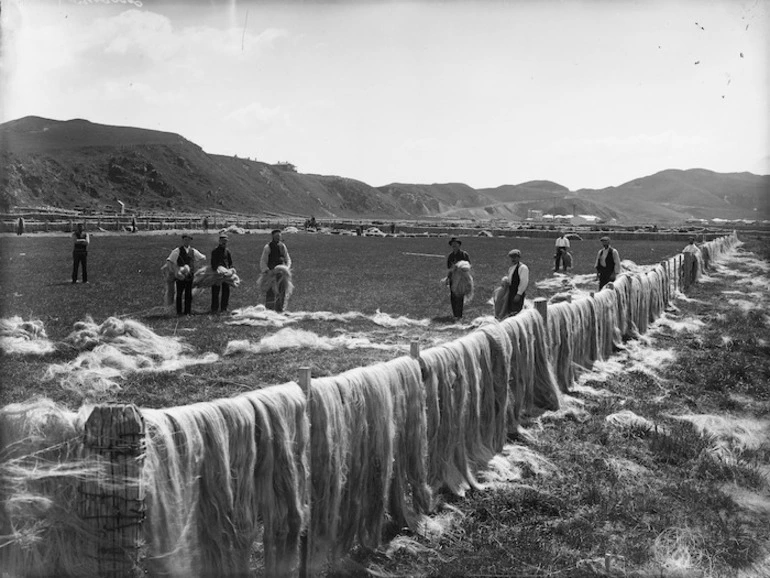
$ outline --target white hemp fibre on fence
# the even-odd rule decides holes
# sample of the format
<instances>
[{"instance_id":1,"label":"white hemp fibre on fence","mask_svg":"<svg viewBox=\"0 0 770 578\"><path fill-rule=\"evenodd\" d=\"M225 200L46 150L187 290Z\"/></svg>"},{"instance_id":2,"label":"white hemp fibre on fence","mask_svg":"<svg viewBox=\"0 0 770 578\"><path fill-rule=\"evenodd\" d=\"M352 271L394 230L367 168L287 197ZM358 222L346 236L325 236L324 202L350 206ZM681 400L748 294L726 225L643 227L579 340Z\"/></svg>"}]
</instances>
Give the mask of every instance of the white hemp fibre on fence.
<instances>
[{"instance_id":1,"label":"white hemp fibre on fence","mask_svg":"<svg viewBox=\"0 0 770 578\"><path fill-rule=\"evenodd\" d=\"M615 291L609 290L605 291L603 290L595 293L593 300L597 319L597 360L605 361L609 359L618 346L622 343L622 338L618 322L618 297Z\"/></svg>"},{"instance_id":2,"label":"white hemp fibre on fence","mask_svg":"<svg viewBox=\"0 0 770 578\"><path fill-rule=\"evenodd\" d=\"M264 295L269 290L273 291L274 295L282 297L284 306L287 306L294 290L293 278L292 273L290 268L284 265L276 265L274 268L260 273L256 283L259 291Z\"/></svg>"},{"instance_id":3,"label":"white hemp fibre on fence","mask_svg":"<svg viewBox=\"0 0 770 578\"><path fill-rule=\"evenodd\" d=\"M313 550L311 566L323 569L330 556L335 558L347 553L356 540L366 547L375 548L380 542L383 525L387 518L396 528L408 527L418 533L424 526L424 515L432 510L432 496L427 477L427 434L425 396L418 360L403 356L391 361L349 371L337 376L313 380L310 411L312 426L311 438L312 506L311 525Z\"/></svg>"},{"instance_id":4,"label":"white hemp fibre on fence","mask_svg":"<svg viewBox=\"0 0 770 578\"><path fill-rule=\"evenodd\" d=\"M466 422L466 415L469 410L467 374L464 358L458 348L450 343L425 350L420 354L424 364L424 379L426 391L428 438L428 481L434 489L444 488L456 495L463 496L469 487L480 488L471 470L464 443Z\"/></svg>"},{"instance_id":5,"label":"white hemp fibre on fence","mask_svg":"<svg viewBox=\"0 0 770 578\"><path fill-rule=\"evenodd\" d=\"M485 465L503 448L509 427L507 420L509 399L508 381L513 348L508 335L501 324L493 321L464 337L421 352L427 407L428 462L428 480L433 489L444 488L457 495L462 495L470 488L480 488L474 472Z\"/></svg>"},{"instance_id":6,"label":"white hemp fibre on fence","mask_svg":"<svg viewBox=\"0 0 770 578\"><path fill-rule=\"evenodd\" d=\"M392 396L373 379L372 371L385 370L381 363L369 368L357 368L334 377L313 380L313 392L319 391L319 406L310 406L318 410L322 402L325 406L317 418L314 412L311 417L313 424L313 445L311 469L314 487L323 488L321 494L338 498L338 506L313 498L313 506L314 541L317 536L316 555L323 557L326 553L323 548L333 547L333 556L337 557L347 552L356 540L365 547L375 548L379 545L393 469L395 432L393 415L394 409ZM332 436L326 440L316 437L316 424ZM322 451L326 448L331 452L325 464ZM319 421L325 415L330 418L329 425ZM331 430L332 424L340 428L337 432ZM336 515L340 522L330 522ZM333 487L335 483L341 483L340 488ZM332 464L339 468L332 471ZM315 526L316 513L319 519Z\"/></svg>"},{"instance_id":7,"label":"white hemp fibre on fence","mask_svg":"<svg viewBox=\"0 0 770 578\"><path fill-rule=\"evenodd\" d=\"M101 471L97 462L83 459L83 429L87 407L75 414L45 398L19 404L10 404L0 409L0 492L3 501L0 507L0 567L7 576L98 576L97 558L84 550L97 542L77 513L80 496L78 490L83 481L97 479Z\"/></svg>"},{"instance_id":8,"label":"white hemp fibre on fence","mask_svg":"<svg viewBox=\"0 0 770 578\"><path fill-rule=\"evenodd\" d=\"M8 355L16 354L21 355L44 355L55 351L56 347L48 338L42 321L33 319L25 321L19 316L0 319L0 351Z\"/></svg>"},{"instance_id":9,"label":"white hemp fibre on fence","mask_svg":"<svg viewBox=\"0 0 770 578\"><path fill-rule=\"evenodd\" d=\"M399 351L409 350L407 345L373 343L367 337L348 335L339 335L334 337L320 336L315 333L301 329L283 328L274 334L265 336L257 343L253 343L247 340L230 340L225 347L224 355L228 356L240 353L261 353L300 348L316 349L329 351L336 349L360 349L364 348L394 351Z\"/></svg>"},{"instance_id":10,"label":"white hemp fibre on fence","mask_svg":"<svg viewBox=\"0 0 770 578\"><path fill-rule=\"evenodd\" d=\"M148 550L147 564L152 574L183 576L243 575L248 573L251 547L259 532L258 522L262 522L266 574L272 576L291 575L297 568L299 538L302 528L307 495L304 450L308 440L308 426L304 412L304 396L297 384L286 384L211 403L202 403L162 410L143 409L147 432L147 452L144 473L147 490L147 516L145 534Z\"/></svg>"},{"instance_id":11,"label":"white hemp fibre on fence","mask_svg":"<svg viewBox=\"0 0 770 578\"><path fill-rule=\"evenodd\" d=\"M133 372L171 372L193 365L213 363L220 358L217 354L192 355L190 346L181 342L178 338L159 336L146 326L137 321L110 317L99 326L88 316L84 321L76 322L74 331L67 336L66 341L77 349L94 349L82 352L73 360L59 364L50 364L43 379L50 380L58 379L62 387L88 398L95 398L119 388L118 380Z\"/></svg>"},{"instance_id":12,"label":"white hemp fibre on fence","mask_svg":"<svg viewBox=\"0 0 770 578\"><path fill-rule=\"evenodd\" d=\"M542 317L535 309L529 309L505 320L500 324L509 336L512 346L511 372L509 377L508 432L512 434L519 434L523 416L532 415L546 410L555 411L560 407L560 398L559 387L548 356L546 328Z\"/></svg>"}]
</instances>

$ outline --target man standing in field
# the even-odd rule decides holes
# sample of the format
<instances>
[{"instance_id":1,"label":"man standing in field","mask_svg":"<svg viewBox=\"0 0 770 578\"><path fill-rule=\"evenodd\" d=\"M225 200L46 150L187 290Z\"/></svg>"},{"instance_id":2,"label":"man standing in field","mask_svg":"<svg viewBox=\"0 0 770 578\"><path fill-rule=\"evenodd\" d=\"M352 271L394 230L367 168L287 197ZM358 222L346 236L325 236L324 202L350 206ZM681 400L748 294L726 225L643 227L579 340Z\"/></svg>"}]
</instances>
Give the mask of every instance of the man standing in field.
<instances>
[{"instance_id":1,"label":"man standing in field","mask_svg":"<svg viewBox=\"0 0 770 578\"><path fill-rule=\"evenodd\" d=\"M456 321L462 319L465 294L464 288L460 286L461 277L463 276L463 272L456 269L459 262L466 262L470 265L470 259L469 254L460 248L462 243L458 238L452 237L448 243L452 247L452 251L447 258L447 263L448 273L446 282L450 289L450 300L453 316Z\"/></svg>"},{"instance_id":2,"label":"man standing in field","mask_svg":"<svg viewBox=\"0 0 770 578\"><path fill-rule=\"evenodd\" d=\"M558 272L560 264L560 261L564 271L566 274L567 268L567 254L570 247L570 243L564 232L565 231L560 231L560 235L555 242L555 261L554 272Z\"/></svg>"},{"instance_id":3,"label":"man standing in field","mask_svg":"<svg viewBox=\"0 0 770 578\"><path fill-rule=\"evenodd\" d=\"M698 278L701 266L701 250L695 243L695 236L690 235L688 243L682 252L684 255L683 272L682 272L684 284L687 286L695 282Z\"/></svg>"},{"instance_id":4,"label":"man standing in field","mask_svg":"<svg viewBox=\"0 0 770 578\"><path fill-rule=\"evenodd\" d=\"M230 285L224 279L218 283L213 284L211 288L211 313L226 313L228 308L230 289ZM220 233L218 246L212 251L211 258L211 267L215 272L221 267L230 270L233 266L233 262L231 254L227 247L228 237L225 233ZM221 293L221 302L220 299L220 291Z\"/></svg>"},{"instance_id":5,"label":"man standing in field","mask_svg":"<svg viewBox=\"0 0 770 578\"><path fill-rule=\"evenodd\" d=\"M82 283L88 283L87 272L87 260L88 248L90 241L90 235L84 231L83 223L77 223L75 231L71 234L74 242L73 253L72 284L77 283L78 269L82 265Z\"/></svg>"},{"instance_id":6,"label":"man standing in field","mask_svg":"<svg viewBox=\"0 0 770 578\"><path fill-rule=\"evenodd\" d=\"M169 255L167 259L169 263L170 270L174 272L176 280L176 309L177 315L191 315L193 278L195 272L196 266L206 260L206 256L190 246L193 237L188 233L182 233L182 245L174 249ZM184 309L182 302L184 295Z\"/></svg>"},{"instance_id":7,"label":"man standing in field","mask_svg":"<svg viewBox=\"0 0 770 578\"><path fill-rule=\"evenodd\" d=\"M610 238L605 236L600 239L603 246L598 252L595 266L599 283L600 290L608 283L615 280L620 271L620 259L618 251L614 248L610 246Z\"/></svg>"},{"instance_id":8,"label":"man standing in field","mask_svg":"<svg viewBox=\"0 0 770 578\"><path fill-rule=\"evenodd\" d=\"M507 289L507 299L503 291L501 294L505 300L504 304L500 304L503 311L497 311L496 316L500 319L510 316L514 316L523 309L526 291L529 281L529 273L528 266L521 262L521 251L517 249L512 249L508 254L510 266L506 275L502 280L502 288L504 292Z\"/></svg>"},{"instance_id":9,"label":"man standing in field","mask_svg":"<svg viewBox=\"0 0 770 578\"><path fill-rule=\"evenodd\" d=\"M282 313L291 287L291 260L287 247L282 241L282 235L280 229L276 229L271 232L272 240L264 246L260 261L260 277L257 284L266 292L265 307Z\"/></svg>"}]
</instances>

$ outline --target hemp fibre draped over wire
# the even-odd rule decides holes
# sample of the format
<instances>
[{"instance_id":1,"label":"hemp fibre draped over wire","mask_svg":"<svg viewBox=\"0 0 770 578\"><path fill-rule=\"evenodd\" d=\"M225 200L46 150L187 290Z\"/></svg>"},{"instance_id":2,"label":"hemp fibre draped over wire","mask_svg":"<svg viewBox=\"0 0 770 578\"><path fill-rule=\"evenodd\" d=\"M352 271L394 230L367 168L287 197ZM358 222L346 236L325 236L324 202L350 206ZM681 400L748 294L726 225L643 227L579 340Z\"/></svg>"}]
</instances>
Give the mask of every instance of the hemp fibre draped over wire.
<instances>
[{"instance_id":1,"label":"hemp fibre draped over wire","mask_svg":"<svg viewBox=\"0 0 770 578\"><path fill-rule=\"evenodd\" d=\"M524 309L518 315L502 320L501 325L509 336L512 344L511 372L509 378L509 388L512 398L508 405L508 432L513 435L518 434L523 416L547 410L556 411L560 406L560 394L556 379L550 363L547 347L546 327L542 317L535 309Z\"/></svg>"},{"instance_id":2,"label":"hemp fibre draped over wire","mask_svg":"<svg viewBox=\"0 0 770 578\"><path fill-rule=\"evenodd\" d=\"M214 403L202 403L163 410L143 410L147 431L147 454L144 472L147 486L147 509L146 538L148 546L148 566L153 574L180 576L247 574L251 546L258 533L258 518L264 526L265 570L272 576L291 575L298 564L299 538L302 530L307 493L304 449L308 441L308 425L304 413L304 395L296 383L271 387Z\"/></svg>"}]
</instances>

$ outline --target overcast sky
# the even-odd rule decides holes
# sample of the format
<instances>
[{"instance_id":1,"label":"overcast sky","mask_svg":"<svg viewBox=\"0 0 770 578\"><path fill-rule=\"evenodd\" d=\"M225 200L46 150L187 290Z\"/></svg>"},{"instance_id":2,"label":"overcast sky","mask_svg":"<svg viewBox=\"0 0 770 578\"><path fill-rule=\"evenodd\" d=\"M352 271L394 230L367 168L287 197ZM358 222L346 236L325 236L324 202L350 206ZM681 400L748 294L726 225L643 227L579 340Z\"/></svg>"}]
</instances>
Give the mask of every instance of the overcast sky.
<instances>
[{"instance_id":1,"label":"overcast sky","mask_svg":"<svg viewBox=\"0 0 770 578\"><path fill-rule=\"evenodd\" d=\"M32 115L61 120L82 118L99 123L141 127L178 133L212 153L294 163L300 172L347 176L370 184L463 182L477 189L546 178L573 189L612 186L668 168L705 168L721 172L770 173L770 61L770 0L560 1L294 2L158 0L5 0L2 7L1 122Z\"/></svg>"}]
</instances>

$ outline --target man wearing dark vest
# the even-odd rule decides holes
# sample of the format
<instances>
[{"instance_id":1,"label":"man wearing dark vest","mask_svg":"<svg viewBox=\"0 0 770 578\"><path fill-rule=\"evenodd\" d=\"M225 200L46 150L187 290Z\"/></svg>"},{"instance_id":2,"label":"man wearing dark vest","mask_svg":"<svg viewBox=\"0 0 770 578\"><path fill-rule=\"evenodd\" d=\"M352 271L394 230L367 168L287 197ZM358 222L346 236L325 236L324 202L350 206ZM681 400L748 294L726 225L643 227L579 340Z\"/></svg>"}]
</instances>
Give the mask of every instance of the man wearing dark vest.
<instances>
[{"instance_id":1,"label":"man wearing dark vest","mask_svg":"<svg viewBox=\"0 0 770 578\"><path fill-rule=\"evenodd\" d=\"M190 246L193 237L187 233L182 234L182 245L176 248L172 251L167 259L170 265L171 270L175 273L176 281L176 309L177 315L191 315L192 295L192 288L194 275L196 266L206 260L206 256ZM183 306L183 296L184 298L184 309Z\"/></svg>"},{"instance_id":2,"label":"man wearing dark vest","mask_svg":"<svg viewBox=\"0 0 770 578\"><path fill-rule=\"evenodd\" d=\"M470 263L470 259L469 254L460 248L462 243L458 238L452 237L448 244L452 247L452 251L447 258L447 269L449 269L447 277L447 284L450 288L450 302L454 319L459 321L463 316L463 310L465 295L461 294L455 294L452 290L452 278L453 266L460 261L465 261Z\"/></svg>"},{"instance_id":3,"label":"man wearing dark vest","mask_svg":"<svg viewBox=\"0 0 770 578\"><path fill-rule=\"evenodd\" d=\"M519 249L514 249L507 253L511 264L506 276L502 280L503 287L507 285L508 289L507 316L511 316L515 315L523 309L526 290L529 282L529 271L527 265L521 263L521 253Z\"/></svg>"},{"instance_id":4,"label":"man wearing dark vest","mask_svg":"<svg viewBox=\"0 0 770 578\"><path fill-rule=\"evenodd\" d=\"M269 271L274 270L276 266L281 265L289 269L291 268L291 259L285 244L282 241L281 231L277 229L271 232L272 240L264 246L260 261L260 272L264 274ZM282 312L284 308L284 295L277 293L271 286L266 293L266 300L265 304L266 308L274 310L278 312Z\"/></svg>"},{"instance_id":5,"label":"man wearing dark vest","mask_svg":"<svg viewBox=\"0 0 770 578\"><path fill-rule=\"evenodd\" d=\"M600 290L608 283L615 280L620 271L620 259L618 251L614 248L610 246L610 241L609 237L605 236L600 239L604 248L599 250L595 265L599 282L599 288Z\"/></svg>"},{"instance_id":6,"label":"man wearing dark vest","mask_svg":"<svg viewBox=\"0 0 770 578\"><path fill-rule=\"evenodd\" d=\"M220 267L232 270L233 264L231 253L227 247L228 237L225 233L220 233L219 238L219 245L212 251L211 258L211 267L215 272ZM221 283L212 285L211 304L211 312L216 313L220 312L225 313L227 312L229 300L230 286L227 282L222 281ZM220 299L220 291L221 293L221 302Z\"/></svg>"},{"instance_id":7,"label":"man wearing dark vest","mask_svg":"<svg viewBox=\"0 0 770 578\"><path fill-rule=\"evenodd\" d=\"M90 242L90 238L88 233L84 231L82 223L76 224L76 230L71 234L74 242L73 253L73 258L72 281L73 284L77 282L78 270L79 266L82 266L82 283L88 283L87 270L87 260L88 246Z\"/></svg>"}]
</instances>

